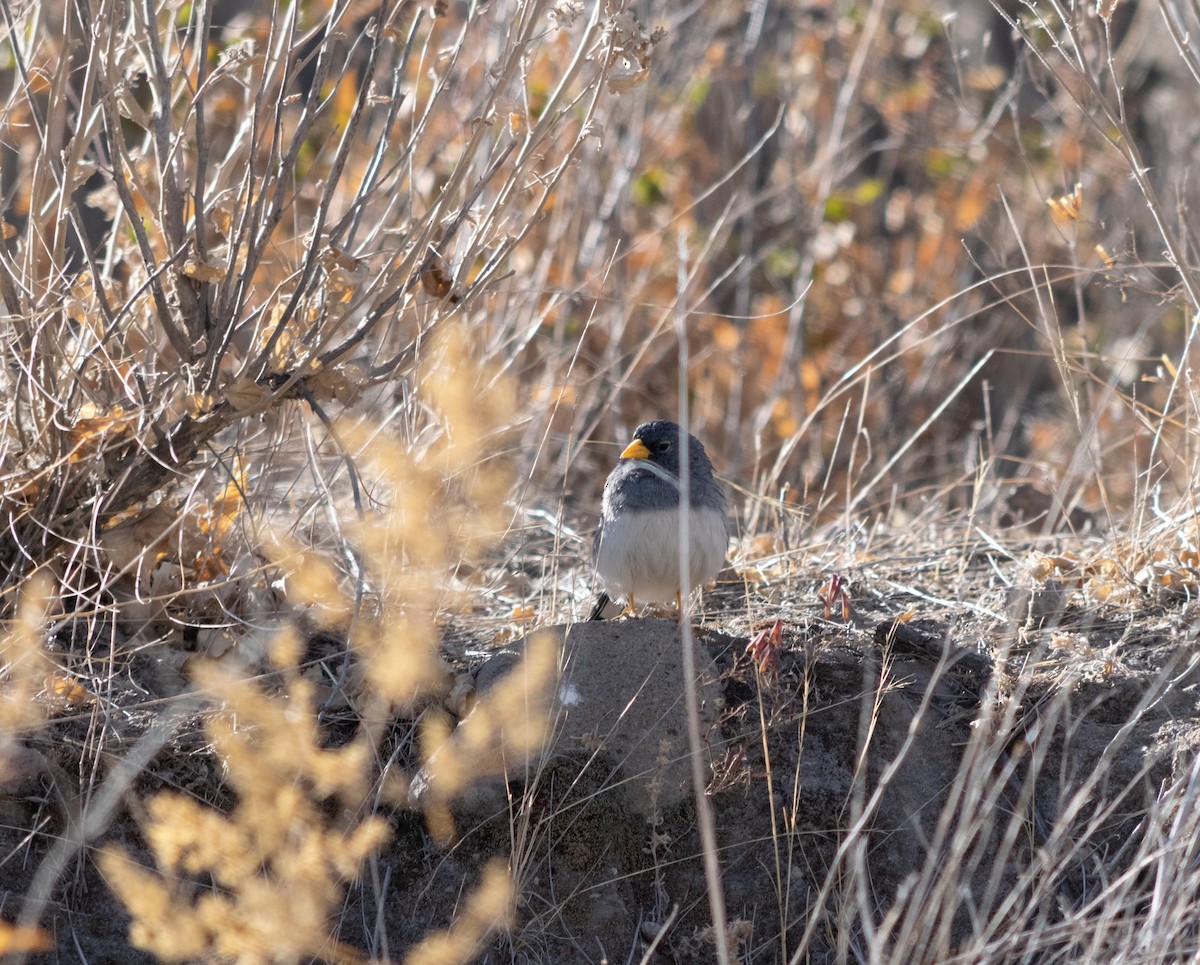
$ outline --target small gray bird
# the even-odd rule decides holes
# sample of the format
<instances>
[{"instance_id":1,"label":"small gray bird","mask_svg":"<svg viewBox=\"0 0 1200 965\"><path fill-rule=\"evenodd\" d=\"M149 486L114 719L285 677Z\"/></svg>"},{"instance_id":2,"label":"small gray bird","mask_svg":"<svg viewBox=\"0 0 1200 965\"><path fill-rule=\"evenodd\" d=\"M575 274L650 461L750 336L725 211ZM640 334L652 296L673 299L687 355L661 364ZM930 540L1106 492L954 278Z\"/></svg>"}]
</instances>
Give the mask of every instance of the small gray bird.
<instances>
[{"instance_id":1,"label":"small gray bird","mask_svg":"<svg viewBox=\"0 0 1200 965\"><path fill-rule=\"evenodd\" d=\"M674 600L682 611L680 576L680 536L681 448L686 448L689 495L688 534L688 587L695 589L714 578L723 566L729 538L725 495L713 477L713 468L702 444L695 436L682 434L679 426L670 421L657 420L640 425L606 481L602 497L600 521L594 538L592 559L602 589L588 620L599 620L610 599L623 599L631 611L637 602L665 603Z\"/></svg>"}]
</instances>

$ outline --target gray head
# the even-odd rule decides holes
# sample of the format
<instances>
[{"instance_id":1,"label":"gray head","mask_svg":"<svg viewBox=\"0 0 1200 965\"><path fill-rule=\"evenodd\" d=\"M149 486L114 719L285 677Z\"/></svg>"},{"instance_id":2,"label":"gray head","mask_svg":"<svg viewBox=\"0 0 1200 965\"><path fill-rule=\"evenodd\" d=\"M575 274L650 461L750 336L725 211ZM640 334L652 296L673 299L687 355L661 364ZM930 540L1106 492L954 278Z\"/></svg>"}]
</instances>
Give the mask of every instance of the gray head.
<instances>
[{"instance_id":1,"label":"gray head","mask_svg":"<svg viewBox=\"0 0 1200 965\"><path fill-rule=\"evenodd\" d=\"M641 458L656 463L677 477L680 473L681 441L681 428L676 424L666 420L656 420L639 425L634 433L634 440L622 454L622 458ZM712 466L703 446L694 435L688 434L686 440L688 455L689 475L693 477L711 475Z\"/></svg>"},{"instance_id":2,"label":"gray head","mask_svg":"<svg viewBox=\"0 0 1200 965\"><path fill-rule=\"evenodd\" d=\"M725 509L724 494L713 478L713 467L701 442L692 434L683 434L678 424L665 420L655 420L638 425L633 440L625 449L611 475L607 487L610 497L634 509L678 505L681 453L686 444L688 470L689 502L693 507L702 506ZM629 484L637 481L637 495L630 499Z\"/></svg>"}]
</instances>

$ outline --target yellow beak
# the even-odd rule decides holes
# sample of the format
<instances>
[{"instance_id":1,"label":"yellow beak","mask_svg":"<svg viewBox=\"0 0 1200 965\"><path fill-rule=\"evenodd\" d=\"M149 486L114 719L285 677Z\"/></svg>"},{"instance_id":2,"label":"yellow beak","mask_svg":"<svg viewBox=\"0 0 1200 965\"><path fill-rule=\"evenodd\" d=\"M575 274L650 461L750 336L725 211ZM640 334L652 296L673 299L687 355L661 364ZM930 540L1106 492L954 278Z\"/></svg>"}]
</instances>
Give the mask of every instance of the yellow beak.
<instances>
[{"instance_id":1,"label":"yellow beak","mask_svg":"<svg viewBox=\"0 0 1200 965\"><path fill-rule=\"evenodd\" d=\"M650 457L651 453L641 440L635 438L626 448L621 454L620 459L646 459Z\"/></svg>"}]
</instances>

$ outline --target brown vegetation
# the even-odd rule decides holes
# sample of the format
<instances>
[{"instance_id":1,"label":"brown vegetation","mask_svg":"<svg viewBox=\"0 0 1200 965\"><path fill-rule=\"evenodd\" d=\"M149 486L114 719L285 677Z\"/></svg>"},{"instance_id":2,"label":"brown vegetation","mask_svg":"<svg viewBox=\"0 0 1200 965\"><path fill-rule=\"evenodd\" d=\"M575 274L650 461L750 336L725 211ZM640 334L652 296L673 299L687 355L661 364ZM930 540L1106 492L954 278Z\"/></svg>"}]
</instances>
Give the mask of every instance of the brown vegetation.
<instances>
[{"instance_id":1,"label":"brown vegetation","mask_svg":"<svg viewBox=\"0 0 1200 965\"><path fill-rule=\"evenodd\" d=\"M4 7L0 37L0 617L0 954L229 961L710 960L1040 961L1129 957L1163 962L1196 954L1194 613L1200 577L1196 344L1200 283L1195 267L1196 11L1181 4L972 5L938 14L915 2L668 5L647 14L618 0L252 5L60 0ZM530 628L569 623L587 606L587 538L614 440L650 416L684 420L705 442L738 507L737 542L700 634L705 694L721 692L719 730L706 733L707 794L667 806L661 778L699 749L656 745L649 776L600 731L562 737L564 657L596 628L517 648ZM507 676L477 689L474 671L508 643ZM658 628L626 622L629 647L662 645ZM628 799L648 780L649 807Z\"/></svg>"}]
</instances>

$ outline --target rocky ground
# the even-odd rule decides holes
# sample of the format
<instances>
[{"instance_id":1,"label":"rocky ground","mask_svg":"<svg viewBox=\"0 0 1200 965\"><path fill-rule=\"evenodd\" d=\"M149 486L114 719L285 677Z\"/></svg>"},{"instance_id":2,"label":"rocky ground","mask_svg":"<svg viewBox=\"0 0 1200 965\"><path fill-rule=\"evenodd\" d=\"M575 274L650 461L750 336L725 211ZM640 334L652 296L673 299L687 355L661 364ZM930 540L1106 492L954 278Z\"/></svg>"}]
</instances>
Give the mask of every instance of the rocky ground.
<instances>
[{"instance_id":1,"label":"rocky ground","mask_svg":"<svg viewBox=\"0 0 1200 965\"><path fill-rule=\"evenodd\" d=\"M1199 613L1187 592L1126 595L1111 605L1086 600L1086 571L1026 558L999 561L983 553L944 570L934 559L895 559L850 570L850 598L815 595L821 581L760 568L729 572L694 625L702 773L715 822L731 945L739 962L844 961L878 948L904 949L904 961L1069 959L1099 940L1093 918L1117 935L1113 911L1095 896L1127 876L1128 910L1152 893L1152 874L1141 866L1150 832L1171 819L1165 792L1187 782L1200 729L1196 635ZM451 802L454 835L435 841L421 808L421 768L411 721L394 721L384 740L393 766L414 777L414 808L379 805L391 828L391 840L350 888L331 930L349 947L399 960L423 936L452 922L488 861L499 858L513 873L520 893L514 927L476 956L491 962L714 961L715 953L692 779L679 626L669 617L647 616L540 628L558 653L546 744L533 754L498 748L504 763ZM144 857L140 828L147 794L169 787L224 809L234 800L195 716L179 715L82 851L66 851L60 874L41 881L88 780L80 762L109 761L152 737L168 703L146 699L152 653L125 659L105 702L75 708L66 695L44 730L23 742L25 761L0 788L0 911L12 920L31 894L45 893L56 947L31 961L137 962L151 959L127 944L128 917L103 882L93 857L97 845L118 841ZM522 672L523 640L484 621L458 620L446 626L446 651L459 662L458 715L469 722L472 708ZM326 739L334 745L354 732L353 715L330 716ZM95 753L98 733L114 744ZM754 655L746 646L766 630Z\"/></svg>"}]
</instances>

